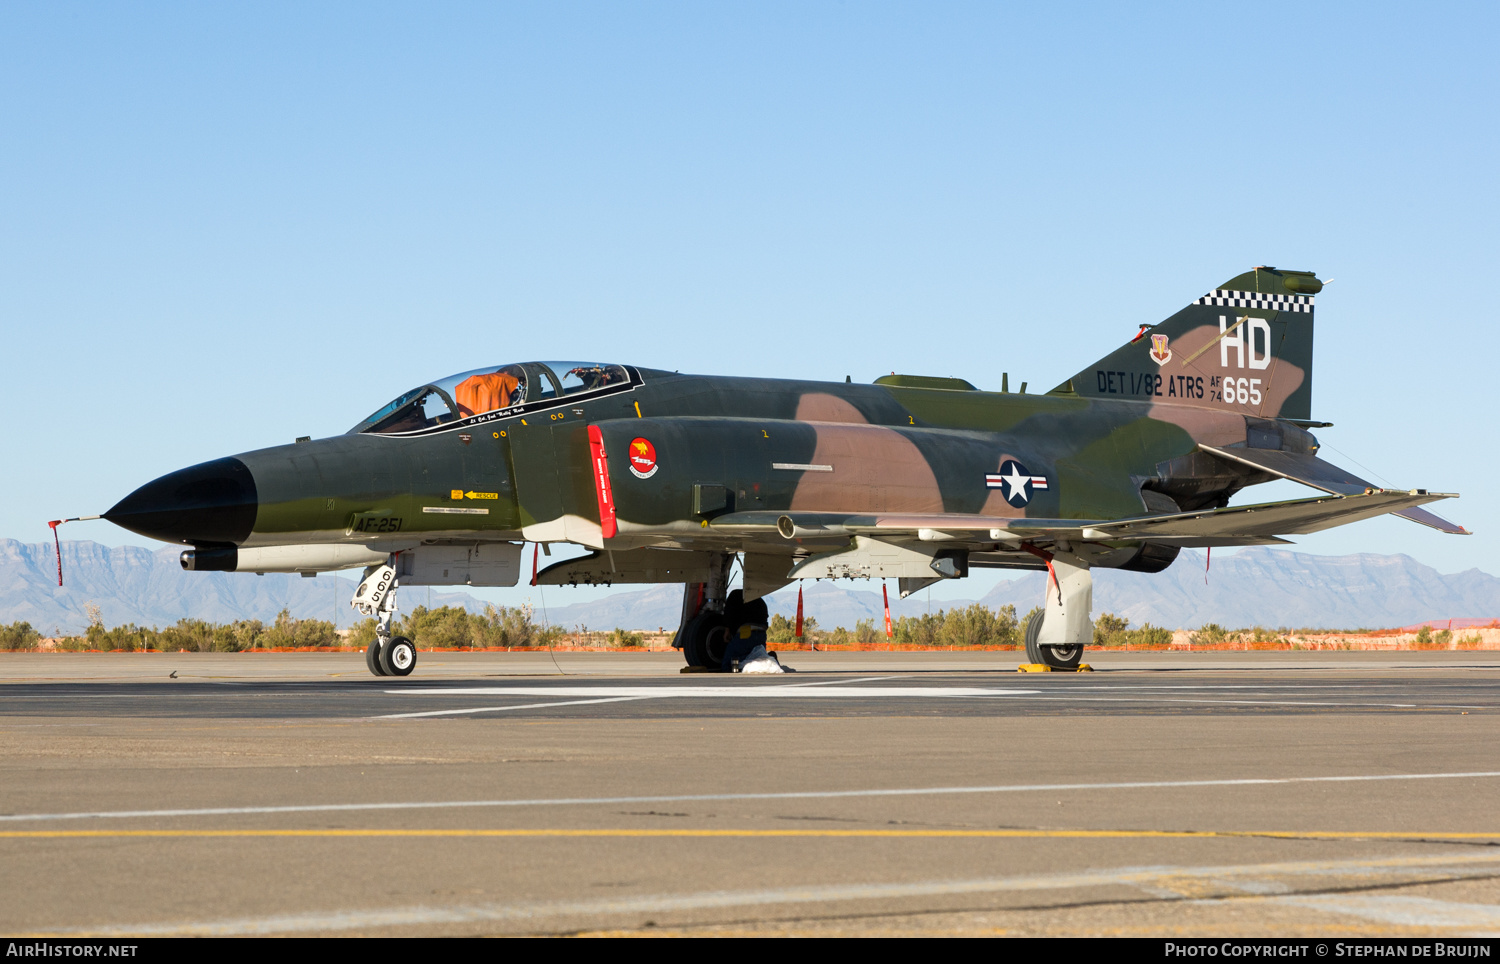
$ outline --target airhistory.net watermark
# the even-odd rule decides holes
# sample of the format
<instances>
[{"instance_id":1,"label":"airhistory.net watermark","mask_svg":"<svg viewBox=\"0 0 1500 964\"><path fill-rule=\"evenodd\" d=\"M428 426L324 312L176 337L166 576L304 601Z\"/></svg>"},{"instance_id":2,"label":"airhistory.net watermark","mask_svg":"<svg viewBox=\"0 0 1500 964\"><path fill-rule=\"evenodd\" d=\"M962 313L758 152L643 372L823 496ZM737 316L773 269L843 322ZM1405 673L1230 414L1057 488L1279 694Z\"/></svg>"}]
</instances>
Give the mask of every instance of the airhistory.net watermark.
<instances>
[{"instance_id":1,"label":"airhistory.net watermark","mask_svg":"<svg viewBox=\"0 0 1500 964\"><path fill-rule=\"evenodd\" d=\"M6 957L61 957L80 958L103 957L135 957L139 944L87 944L67 942L59 943L45 941L25 942L7 942Z\"/></svg>"}]
</instances>

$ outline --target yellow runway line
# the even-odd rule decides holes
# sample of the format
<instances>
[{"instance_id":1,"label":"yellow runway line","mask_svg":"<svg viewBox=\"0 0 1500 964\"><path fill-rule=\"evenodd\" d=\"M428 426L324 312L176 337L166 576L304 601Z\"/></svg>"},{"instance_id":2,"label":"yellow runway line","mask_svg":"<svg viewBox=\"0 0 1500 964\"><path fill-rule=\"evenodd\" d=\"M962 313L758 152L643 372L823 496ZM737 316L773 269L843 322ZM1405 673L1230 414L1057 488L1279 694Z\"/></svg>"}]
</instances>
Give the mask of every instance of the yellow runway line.
<instances>
[{"instance_id":1,"label":"yellow runway line","mask_svg":"<svg viewBox=\"0 0 1500 964\"><path fill-rule=\"evenodd\" d=\"M1145 830L1034 829L965 830L875 829L656 829L617 828L581 829L521 828L501 829L365 829L296 828L292 829L189 829L0 831L0 840L50 839L187 838L818 838L885 839L1034 839L1269 838L1302 840L1346 839L1500 840L1500 832L1346 831L1167 831Z\"/></svg>"}]
</instances>

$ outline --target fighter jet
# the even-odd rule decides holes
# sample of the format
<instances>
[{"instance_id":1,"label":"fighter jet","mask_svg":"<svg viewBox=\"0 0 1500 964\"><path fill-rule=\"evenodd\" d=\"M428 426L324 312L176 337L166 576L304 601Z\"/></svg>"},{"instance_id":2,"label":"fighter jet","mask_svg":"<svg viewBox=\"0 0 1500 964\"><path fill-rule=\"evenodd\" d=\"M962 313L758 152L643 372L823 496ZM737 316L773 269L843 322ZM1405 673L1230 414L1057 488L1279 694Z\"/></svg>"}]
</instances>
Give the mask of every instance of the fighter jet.
<instances>
[{"instance_id":1,"label":"fighter jet","mask_svg":"<svg viewBox=\"0 0 1500 964\"><path fill-rule=\"evenodd\" d=\"M1101 567L1158 573L1186 547L1265 545L1389 512L1452 534L1466 531L1419 507L1450 494L1378 487L1319 458L1311 411L1314 302L1323 285L1312 272L1257 267L1227 281L1045 393L977 388L963 379L892 374L866 384L684 374L601 362L515 362L482 367L422 384L377 409L343 435L247 452L170 472L127 495L103 517L143 536L187 545L180 563L192 571L317 572L367 567L353 605L379 622L366 662L376 675L408 675L417 661L412 642L389 631L398 586L512 586L524 575L523 545L569 543L591 550L528 574L539 585L675 583L685 586L675 645L691 666L717 667L747 604L800 579L896 579L902 595L980 568L1044 569L1049 573L1041 612L1024 627L1028 659L1060 669L1076 667L1091 636L1092 571ZM1228 507L1241 488L1277 479L1292 479L1322 493L1305 499ZM731 563L739 558L743 588L730 592Z\"/></svg>"}]
</instances>

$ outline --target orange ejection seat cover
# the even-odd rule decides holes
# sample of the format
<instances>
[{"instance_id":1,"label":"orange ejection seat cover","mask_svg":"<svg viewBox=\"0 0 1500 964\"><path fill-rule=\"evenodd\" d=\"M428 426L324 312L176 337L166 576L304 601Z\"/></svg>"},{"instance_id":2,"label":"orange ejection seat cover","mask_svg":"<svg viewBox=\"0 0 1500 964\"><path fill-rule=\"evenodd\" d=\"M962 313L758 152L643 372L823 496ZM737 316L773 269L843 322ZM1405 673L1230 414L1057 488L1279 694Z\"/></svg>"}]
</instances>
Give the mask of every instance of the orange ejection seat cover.
<instances>
[{"instance_id":1,"label":"orange ejection seat cover","mask_svg":"<svg viewBox=\"0 0 1500 964\"><path fill-rule=\"evenodd\" d=\"M502 372L470 376L455 388L455 400L464 416L482 413L508 406L520 382L515 376Z\"/></svg>"}]
</instances>

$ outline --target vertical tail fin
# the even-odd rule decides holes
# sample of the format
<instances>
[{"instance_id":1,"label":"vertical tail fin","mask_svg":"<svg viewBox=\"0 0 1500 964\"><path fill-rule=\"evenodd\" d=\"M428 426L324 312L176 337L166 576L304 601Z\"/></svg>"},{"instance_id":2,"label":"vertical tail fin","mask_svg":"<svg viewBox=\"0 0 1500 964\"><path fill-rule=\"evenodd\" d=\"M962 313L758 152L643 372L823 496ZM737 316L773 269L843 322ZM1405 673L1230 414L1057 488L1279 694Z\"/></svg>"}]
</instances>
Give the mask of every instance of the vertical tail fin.
<instances>
[{"instance_id":1,"label":"vertical tail fin","mask_svg":"<svg viewBox=\"0 0 1500 964\"><path fill-rule=\"evenodd\" d=\"M1091 397L1110 397L1215 408L1267 418L1310 419L1314 297L1324 286L1312 272L1257 267L1224 283L1155 326L1144 328L1135 338L1052 391Z\"/></svg>"}]
</instances>

